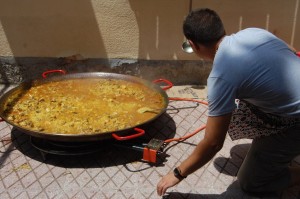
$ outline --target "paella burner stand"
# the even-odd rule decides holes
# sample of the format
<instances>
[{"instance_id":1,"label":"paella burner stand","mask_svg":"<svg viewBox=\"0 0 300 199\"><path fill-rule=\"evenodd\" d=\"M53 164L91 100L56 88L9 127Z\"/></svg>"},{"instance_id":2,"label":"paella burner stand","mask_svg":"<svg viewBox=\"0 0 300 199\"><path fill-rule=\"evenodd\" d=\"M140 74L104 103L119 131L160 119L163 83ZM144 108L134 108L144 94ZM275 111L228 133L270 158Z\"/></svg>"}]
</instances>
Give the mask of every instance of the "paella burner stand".
<instances>
[{"instance_id":1,"label":"paella burner stand","mask_svg":"<svg viewBox=\"0 0 300 199\"><path fill-rule=\"evenodd\" d=\"M113 145L115 147L128 149L138 151L143 153L142 157L142 161L153 163L157 163L157 156L163 153L164 141L156 139L151 139L148 143L144 143L140 141L130 142L110 141L112 142L104 141L80 142L60 142L48 140L31 136L30 137L30 141L31 145L39 151L41 155L43 160L45 161L48 154L62 155L66 155L70 156L75 155L84 155L91 154L102 151Z\"/></svg>"}]
</instances>

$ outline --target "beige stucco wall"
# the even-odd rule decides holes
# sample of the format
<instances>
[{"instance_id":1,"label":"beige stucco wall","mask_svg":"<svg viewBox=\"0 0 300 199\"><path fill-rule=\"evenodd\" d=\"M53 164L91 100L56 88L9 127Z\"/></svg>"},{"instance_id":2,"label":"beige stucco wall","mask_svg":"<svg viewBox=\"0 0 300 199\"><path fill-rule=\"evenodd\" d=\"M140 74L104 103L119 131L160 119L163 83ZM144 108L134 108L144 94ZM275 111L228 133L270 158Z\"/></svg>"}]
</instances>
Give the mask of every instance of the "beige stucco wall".
<instances>
[{"instance_id":1,"label":"beige stucco wall","mask_svg":"<svg viewBox=\"0 0 300 199\"><path fill-rule=\"evenodd\" d=\"M182 32L182 22L190 8L209 7L216 10L222 18L229 34L250 26L254 26L267 29L300 50L300 29L299 0L254 0L250 1L236 0L108 0L30 0L23 1L17 0L0 0L0 56L31 57L67 57L72 55L79 54L84 58L115 58L161 60L197 60L194 55L186 54L181 51L181 44L184 39Z\"/></svg>"}]
</instances>

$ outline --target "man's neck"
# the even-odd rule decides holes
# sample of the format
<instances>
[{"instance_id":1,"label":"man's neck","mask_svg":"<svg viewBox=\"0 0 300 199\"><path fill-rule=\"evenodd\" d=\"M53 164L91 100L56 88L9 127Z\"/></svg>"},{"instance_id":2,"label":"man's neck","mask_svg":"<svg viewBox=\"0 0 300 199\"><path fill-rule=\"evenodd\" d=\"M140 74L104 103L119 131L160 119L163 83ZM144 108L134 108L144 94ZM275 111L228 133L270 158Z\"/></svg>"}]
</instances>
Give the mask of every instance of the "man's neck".
<instances>
[{"instance_id":1,"label":"man's neck","mask_svg":"<svg viewBox=\"0 0 300 199\"><path fill-rule=\"evenodd\" d=\"M225 36L225 35L219 39L214 46L213 50L212 51L213 56L211 57L213 58L212 61L213 61L216 54L219 48L219 46L223 40Z\"/></svg>"}]
</instances>

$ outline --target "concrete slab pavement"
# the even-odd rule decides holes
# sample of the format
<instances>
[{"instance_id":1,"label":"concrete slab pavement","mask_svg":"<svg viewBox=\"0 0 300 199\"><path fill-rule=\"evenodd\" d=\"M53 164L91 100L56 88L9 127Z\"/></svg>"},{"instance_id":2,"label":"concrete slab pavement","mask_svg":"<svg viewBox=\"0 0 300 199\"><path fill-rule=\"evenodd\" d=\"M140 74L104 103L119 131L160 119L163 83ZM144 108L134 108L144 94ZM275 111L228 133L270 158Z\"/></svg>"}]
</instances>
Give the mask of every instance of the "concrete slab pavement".
<instances>
[{"instance_id":1,"label":"concrete slab pavement","mask_svg":"<svg viewBox=\"0 0 300 199\"><path fill-rule=\"evenodd\" d=\"M123 198L138 199L147 198L161 198L156 193L156 185L162 175L170 171L190 154L196 145L203 137L203 131L182 142L172 142L164 148L165 156L160 156L156 164L150 164L141 160L142 156L141 152L130 149L121 148L114 145L99 144L99 151L92 154L77 156L67 156L47 154L44 158L39 151L30 144L30 136L6 123L1 121L0 126L0 199L23 198L58 198L64 199L69 198L95 198L99 199L106 198L118 199ZM262 199L279 198L274 196L256 197L245 194L240 188L236 179L236 175L251 143L251 140L244 140L233 141L227 136L223 149L206 165L184 180L178 185L170 189L168 193L164 198L177 199L215 198L246 199L260 198ZM152 138L165 140L169 138L184 136L207 122L207 107L201 104L197 106L194 102L176 101L171 101L169 105L170 109L176 107L177 111L169 110L154 122L144 127L146 132L145 140ZM168 92L168 96L206 98L206 88L187 85L173 88ZM299 187L294 187L283 194L282 199L294 199L299 198ZM293 164L300 164L299 157Z\"/></svg>"}]
</instances>

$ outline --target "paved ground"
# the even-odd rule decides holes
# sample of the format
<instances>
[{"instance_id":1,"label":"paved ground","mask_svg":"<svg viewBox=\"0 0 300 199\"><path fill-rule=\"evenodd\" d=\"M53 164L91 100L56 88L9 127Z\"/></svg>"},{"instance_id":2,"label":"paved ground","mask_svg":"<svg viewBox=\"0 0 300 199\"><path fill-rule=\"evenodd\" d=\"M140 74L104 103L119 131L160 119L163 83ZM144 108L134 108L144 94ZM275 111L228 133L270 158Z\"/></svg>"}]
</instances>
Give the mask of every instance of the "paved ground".
<instances>
[{"instance_id":1,"label":"paved ground","mask_svg":"<svg viewBox=\"0 0 300 199\"><path fill-rule=\"evenodd\" d=\"M179 137L192 132L199 127L205 124L207 119L206 112L208 108L204 105L198 105L192 102L178 101L171 101L168 108L177 110L169 110L159 118L150 124L143 127L147 134L144 138L131 143L117 142L109 140L99 144L98 151L93 154L78 156L65 156L48 154L44 157L39 151L30 144L30 137L2 121L0 125L0 199L18 198L22 199L29 198L73 198L93 198L97 199L108 198L118 199L123 198L137 199L150 198L160 198L156 193L156 185L162 175L166 174L189 155L203 135L203 131L182 142L172 142L165 146L164 153L159 156L157 163L152 164L142 161L142 152L117 146L118 144L131 146L140 145L147 142L152 138L164 140L174 137ZM163 198L182 199L207 198L211 199L220 198L241 199L260 198L264 199L271 198L279 198L274 196L256 197L247 195L241 191L236 179L236 175L250 145L251 141L247 140L232 141L227 137L223 149L203 168L191 175L177 186L169 190L168 195ZM168 91L170 95L204 97L205 88L175 87ZM300 198L299 186L285 192L282 198L287 199ZM2 86L0 91L4 92L9 88ZM299 160L294 163L299 164Z\"/></svg>"}]
</instances>

